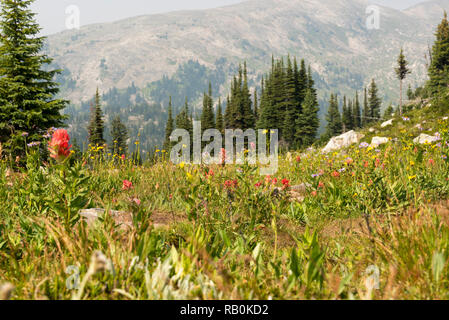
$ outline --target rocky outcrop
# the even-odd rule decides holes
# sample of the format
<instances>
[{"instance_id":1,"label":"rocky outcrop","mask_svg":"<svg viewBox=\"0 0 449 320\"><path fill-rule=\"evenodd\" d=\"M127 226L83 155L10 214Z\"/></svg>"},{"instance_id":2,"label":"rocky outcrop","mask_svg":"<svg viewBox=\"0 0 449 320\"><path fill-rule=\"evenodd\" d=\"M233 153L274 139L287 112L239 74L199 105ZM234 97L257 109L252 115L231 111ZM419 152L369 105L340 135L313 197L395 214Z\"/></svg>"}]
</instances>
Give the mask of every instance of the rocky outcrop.
<instances>
[{"instance_id":1,"label":"rocky outcrop","mask_svg":"<svg viewBox=\"0 0 449 320\"><path fill-rule=\"evenodd\" d=\"M432 136L425 134L421 134L421 135L414 139L413 142L416 144L421 144L432 143L440 140L440 137L436 135Z\"/></svg>"},{"instance_id":2,"label":"rocky outcrop","mask_svg":"<svg viewBox=\"0 0 449 320\"><path fill-rule=\"evenodd\" d=\"M389 120L385 122L384 121L381 125L381 128L385 128L385 127L393 125L393 119Z\"/></svg>"},{"instance_id":3,"label":"rocky outcrop","mask_svg":"<svg viewBox=\"0 0 449 320\"><path fill-rule=\"evenodd\" d=\"M389 138L385 137L373 137L371 142L371 146L374 147L378 147L380 145L385 144L389 142Z\"/></svg>"},{"instance_id":4,"label":"rocky outcrop","mask_svg":"<svg viewBox=\"0 0 449 320\"><path fill-rule=\"evenodd\" d=\"M358 142L365 136L362 134L352 130L350 131L345 133L339 136L335 137L332 138L322 151L326 153L338 150L344 148L348 147L353 144Z\"/></svg>"}]
</instances>

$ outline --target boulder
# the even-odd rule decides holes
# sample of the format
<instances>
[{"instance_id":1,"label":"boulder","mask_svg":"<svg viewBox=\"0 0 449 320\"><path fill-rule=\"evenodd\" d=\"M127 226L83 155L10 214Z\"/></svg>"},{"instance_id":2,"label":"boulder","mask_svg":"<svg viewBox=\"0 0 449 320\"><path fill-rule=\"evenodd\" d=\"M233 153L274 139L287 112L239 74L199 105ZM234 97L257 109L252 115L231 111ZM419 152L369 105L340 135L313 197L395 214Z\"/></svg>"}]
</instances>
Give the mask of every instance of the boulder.
<instances>
[{"instance_id":1,"label":"boulder","mask_svg":"<svg viewBox=\"0 0 449 320\"><path fill-rule=\"evenodd\" d=\"M384 121L381 125L382 128L386 128L385 127L393 125L393 119L389 120L385 122Z\"/></svg>"},{"instance_id":2,"label":"boulder","mask_svg":"<svg viewBox=\"0 0 449 320\"><path fill-rule=\"evenodd\" d=\"M339 136L335 137L332 138L322 151L326 153L338 150L349 146L355 143L357 143L365 136L362 134L352 130L350 131L345 133Z\"/></svg>"},{"instance_id":3,"label":"boulder","mask_svg":"<svg viewBox=\"0 0 449 320\"><path fill-rule=\"evenodd\" d=\"M380 145L385 144L389 142L389 138L383 137L373 137L371 142L371 146L374 147L378 147Z\"/></svg>"},{"instance_id":4,"label":"boulder","mask_svg":"<svg viewBox=\"0 0 449 320\"><path fill-rule=\"evenodd\" d=\"M370 133L374 133L376 130L373 128L369 128L369 131Z\"/></svg>"},{"instance_id":5,"label":"boulder","mask_svg":"<svg viewBox=\"0 0 449 320\"><path fill-rule=\"evenodd\" d=\"M421 135L414 139L413 142L416 144L421 144L432 143L440 140L441 139L437 136L432 136L425 134L421 134Z\"/></svg>"}]
</instances>

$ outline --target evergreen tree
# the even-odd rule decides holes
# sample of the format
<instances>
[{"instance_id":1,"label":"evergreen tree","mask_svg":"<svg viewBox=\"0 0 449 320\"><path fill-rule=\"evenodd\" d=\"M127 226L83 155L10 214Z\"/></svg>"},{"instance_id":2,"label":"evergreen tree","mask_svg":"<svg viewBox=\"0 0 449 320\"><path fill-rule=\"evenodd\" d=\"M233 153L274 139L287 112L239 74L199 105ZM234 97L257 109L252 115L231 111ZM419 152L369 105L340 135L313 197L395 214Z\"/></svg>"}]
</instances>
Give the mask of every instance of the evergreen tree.
<instances>
[{"instance_id":1,"label":"evergreen tree","mask_svg":"<svg viewBox=\"0 0 449 320\"><path fill-rule=\"evenodd\" d=\"M23 131L28 133L27 141L42 141L42 136L49 128L62 126L65 117L59 112L67 106L67 101L55 98L59 91L58 85L53 79L61 70L53 70L48 68L53 59L41 53L46 38L38 36L41 29L35 21L35 14L28 9L35 0L1 0L0 25L1 30L0 45L0 142L6 151L16 155L23 155L23 144L18 144Z\"/></svg>"},{"instance_id":2,"label":"evergreen tree","mask_svg":"<svg viewBox=\"0 0 449 320\"><path fill-rule=\"evenodd\" d=\"M90 122L88 127L89 139L89 143L93 146L103 146L106 142L104 138L104 126L103 113L101 107L101 100L98 88L97 88L94 100L94 104L91 110L91 117Z\"/></svg>"},{"instance_id":3,"label":"evergreen tree","mask_svg":"<svg viewBox=\"0 0 449 320\"><path fill-rule=\"evenodd\" d=\"M348 105L346 97L345 95L343 101L342 116L342 120L343 132L346 132L353 129L352 109L352 106L348 106Z\"/></svg>"},{"instance_id":4,"label":"evergreen tree","mask_svg":"<svg viewBox=\"0 0 449 320\"><path fill-rule=\"evenodd\" d=\"M449 22L447 18L447 14L445 11L444 17L438 27L435 35L436 39L432 49L432 57L430 66L428 71L430 80L429 79L428 85L432 93L436 93L440 88L444 88L448 87L449 83Z\"/></svg>"},{"instance_id":5,"label":"evergreen tree","mask_svg":"<svg viewBox=\"0 0 449 320\"><path fill-rule=\"evenodd\" d=\"M355 101L353 105L353 117L354 129L357 129L362 127L362 121L360 107L359 97L358 92L356 92Z\"/></svg>"},{"instance_id":6,"label":"evergreen tree","mask_svg":"<svg viewBox=\"0 0 449 320\"><path fill-rule=\"evenodd\" d=\"M212 129L215 128L215 123L213 107L212 91L211 84L209 84L209 92L208 94L204 93L203 100L203 108L201 116L201 124L202 132L203 132L208 129Z\"/></svg>"},{"instance_id":7,"label":"evergreen tree","mask_svg":"<svg viewBox=\"0 0 449 320\"><path fill-rule=\"evenodd\" d=\"M326 131L326 136L330 138L334 136L339 135L342 133L342 124L341 115L339 111L338 99L336 95L332 94L331 95L329 105L328 113L326 117L327 122Z\"/></svg>"},{"instance_id":8,"label":"evergreen tree","mask_svg":"<svg viewBox=\"0 0 449 320\"><path fill-rule=\"evenodd\" d=\"M390 104L385 111L383 117L384 120L387 120L391 118L393 113L394 113L394 109L392 105Z\"/></svg>"},{"instance_id":9,"label":"evergreen tree","mask_svg":"<svg viewBox=\"0 0 449 320\"><path fill-rule=\"evenodd\" d=\"M174 129L174 123L172 107L172 98L171 95L169 99L168 114L168 118L166 126L165 134L165 138L163 148L168 152L170 151L172 144L170 140L170 137Z\"/></svg>"},{"instance_id":10,"label":"evergreen tree","mask_svg":"<svg viewBox=\"0 0 449 320\"><path fill-rule=\"evenodd\" d=\"M368 100L368 93L367 88L364 88L364 96L363 115L363 126L365 126L369 124L372 120L370 114L370 112Z\"/></svg>"},{"instance_id":11,"label":"evergreen tree","mask_svg":"<svg viewBox=\"0 0 449 320\"><path fill-rule=\"evenodd\" d=\"M259 112L258 107L258 101L257 90L255 87L254 92L254 113L255 123L257 123L258 119Z\"/></svg>"},{"instance_id":12,"label":"evergreen tree","mask_svg":"<svg viewBox=\"0 0 449 320\"><path fill-rule=\"evenodd\" d=\"M224 121L222 111L221 97L220 99L219 97L218 106L216 118L216 129L220 131L223 135L224 131Z\"/></svg>"},{"instance_id":13,"label":"evergreen tree","mask_svg":"<svg viewBox=\"0 0 449 320\"><path fill-rule=\"evenodd\" d=\"M188 98L186 96L185 103L185 104L181 112L176 116L175 123L177 129L184 129L188 131L191 136L192 136L193 132L193 125L192 118L189 112L188 102Z\"/></svg>"},{"instance_id":14,"label":"evergreen tree","mask_svg":"<svg viewBox=\"0 0 449 320\"><path fill-rule=\"evenodd\" d=\"M126 155L128 151L127 143L128 137L128 131L125 125L121 121L120 116L117 115L113 120L111 124L112 129L111 130L112 143L111 148L111 153L114 155Z\"/></svg>"},{"instance_id":15,"label":"evergreen tree","mask_svg":"<svg viewBox=\"0 0 449 320\"><path fill-rule=\"evenodd\" d=\"M244 61L243 78L243 84L241 90L241 98L242 108L241 108L243 115L243 122L244 124L242 129L246 130L250 128L254 130L255 124L255 116L252 107L251 95L249 89L247 71L247 65Z\"/></svg>"},{"instance_id":16,"label":"evergreen tree","mask_svg":"<svg viewBox=\"0 0 449 320\"><path fill-rule=\"evenodd\" d=\"M407 92L407 96L408 100L413 100L414 98L414 93L412 89L410 84L409 84Z\"/></svg>"},{"instance_id":17,"label":"evergreen tree","mask_svg":"<svg viewBox=\"0 0 449 320\"><path fill-rule=\"evenodd\" d=\"M285 77L284 90L285 95L284 96L283 109L285 110L284 121L281 132L283 138L288 145L292 145L294 143L296 132L296 121L302 114L300 105L295 96L295 83L293 67L291 63L290 57L288 57L287 64L287 69Z\"/></svg>"},{"instance_id":18,"label":"evergreen tree","mask_svg":"<svg viewBox=\"0 0 449 320\"><path fill-rule=\"evenodd\" d=\"M370 115L372 122L381 118L381 100L378 96L378 89L374 79L372 79L371 84L369 90L368 104L369 108L369 117Z\"/></svg>"},{"instance_id":19,"label":"evergreen tree","mask_svg":"<svg viewBox=\"0 0 449 320\"><path fill-rule=\"evenodd\" d=\"M401 48L397 63L398 63L398 67L395 70L398 80L399 78L400 84L400 97L399 112L402 117L403 112L402 108L403 104L403 82L407 75L411 73L410 69L408 67L408 62L407 62L403 53L403 49Z\"/></svg>"},{"instance_id":20,"label":"evergreen tree","mask_svg":"<svg viewBox=\"0 0 449 320\"><path fill-rule=\"evenodd\" d=\"M312 90L306 90L305 100L302 105L302 115L296 119L296 125L297 129L296 133L297 141L298 146L305 147L311 145L314 141L316 137L319 126L319 120L318 116L319 108L318 104L316 103L316 99Z\"/></svg>"}]
</instances>

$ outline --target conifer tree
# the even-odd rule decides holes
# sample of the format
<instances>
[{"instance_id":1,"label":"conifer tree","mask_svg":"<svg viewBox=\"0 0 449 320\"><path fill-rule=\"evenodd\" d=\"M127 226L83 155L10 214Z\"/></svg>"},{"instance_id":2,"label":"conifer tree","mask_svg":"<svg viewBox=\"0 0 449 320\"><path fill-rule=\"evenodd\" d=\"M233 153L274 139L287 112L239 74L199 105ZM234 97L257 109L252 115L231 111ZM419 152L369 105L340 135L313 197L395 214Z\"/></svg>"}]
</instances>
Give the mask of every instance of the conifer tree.
<instances>
[{"instance_id":1,"label":"conifer tree","mask_svg":"<svg viewBox=\"0 0 449 320\"><path fill-rule=\"evenodd\" d=\"M104 126L103 113L101 107L101 100L98 87L94 99L94 104L91 110L91 116L89 126L88 125L89 143L93 146L103 146L106 142L104 138Z\"/></svg>"},{"instance_id":2,"label":"conifer tree","mask_svg":"<svg viewBox=\"0 0 449 320\"><path fill-rule=\"evenodd\" d=\"M353 117L354 129L357 129L362 127L362 121L360 107L359 96L357 91L356 93L355 100L353 106Z\"/></svg>"},{"instance_id":3,"label":"conifer tree","mask_svg":"<svg viewBox=\"0 0 449 320\"><path fill-rule=\"evenodd\" d=\"M128 131L125 125L121 121L120 116L117 115L113 120L111 124L111 138L112 136L111 153L114 155L126 155L128 151L127 143L128 137Z\"/></svg>"},{"instance_id":4,"label":"conifer tree","mask_svg":"<svg viewBox=\"0 0 449 320\"><path fill-rule=\"evenodd\" d=\"M364 97L363 112L362 123L362 127L363 127L369 124L372 120L370 116L370 111L368 101L368 96L367 89L365 86L364 91Z\"/></svg>"},{"instance_id":5,"label":"conifer tree","mask_svg":"<svg viewBox=\"0 0 449 320\"><path fill-rule=\"evenodd\" d=\"M254 92L254 112L255 124L257 123L258 119L259 112L258 107L258 99L257 90L255 87Z\"/></svg>"},{"instance_id":6,"label":"conifer tree","mask_svg":"<svg viewBox=\"0 0 449 320\"><path fill-rule=\"evenodd\" d=\"M444 16L441 22L438 27L435 35L436 37L432 50L432 57L431 62L428 73L429 73L429 78L428 86L432 93L436 93L442 88L447 88L449 84L449 22L447 18L447 14L448 13L444 12Z\"/></svg>"},{"instance_id":7,"label":"conifer tree","mask_svg":"<svg viewBox=\"0 0 449 320\"><path fill-rule=\"evenodd\" d=\"M339 108L337 96L333 94L331 94L329 105L328 113L326 117L327 122L326 131L326 135L327 137L331 137L336 135L340 135L342 131L342 126L341 115L339 111Z\"/></svg>"},{"instance_id":8,"label":"conifer tree","mask_svg":"<svg viewBox=\"0 0 449 320\"><path fill-rule=\"evenodd\" d=\"M304 101L302 105L302 115L296 119L296 128L297 126L296 136L297 140L296 141L298 146L305 147L310 146L314 141L316 137L319 126L319 120L318 116L319 108L316 99L312 90L306 90L306 93Z\"/></svg>"},{"instance_id":9,"label":"conifer tree","mask_svg":"<svg viewBox=\"0 0 449 320\"><path fill-rule=\"evenodd\" d=\"M35 14L28 9L35 0L1 0L0 26L1 30L0 45L0 142L5 150L13 155L23 155L23 144L18 145L18 140L25 131L28 135L28 141L42 141L42 136L49 128L62 126L65 117L59 112L67 106L67 101L55 98L59 91L58 85L53 79L61 70L54 70L48 67L53 60L41 52L44 45L45 37L39 37L40 28L35 19Z\"/></svg>"},{"instance_id":10,"label":"conifer tree","mask_svg":"<svg viewBox=\"0 0 449 320\"><path fill-rule=\"evenodd\" d=\"M408 67L408 62L407 62L403 53L402 47L397 61L398 65L395 69L396 75L400 82L400 95L399 112L402 117L403 111L402 109L403 105L403 82L407 75L411 73L410 69Z\"/></svg>"},{"instance_id":11,"label":"conifer tree","mask_svg":"<svg viewBox=\"0 0 449 320\"><path fill-rule=\"evenodd\" d=\"M255 125L255 119L254 112L252 108L251 94L249 90L247 70L247 65L244 61L243 78L243 84L241 90L241 98L242 108L241 108L243 115L243 130L251 128L254 129Z\"/></svg>"},{"instance_id":12,"label":"conifer tree","mask_svg":"<svg viewBox=\"0 0 449 320\"><path fill-rule=\"evenodd\" d=\"M170 95L169 99L168 114L168 118L165 131L165 138L163 148L168 152L170 151L172 144L170 140L170 137L174 129L174 124L172 102L172 98Z\"/></svg>"},{"instance_id":13,"label":"conifer tree","mask_svg":"<svg viewBox=\"0 0 449 320\"><path fill-rule=\"evenodd\" d=\"M383 117L384 120L390 119L392 116L392 115L394 112L393 106L390 104L385 111Z\"/></svg>"},{"instance_id":14,"label":"conifer tree","mask_svg":"<svg viewBox=\"0 0 449 320\"><path fill-rule=\"evenodd\" d=\"M212 129L215 128L215 121L214 117L213 106L212 91L211 84L209 84L209 92L208 94L204 93L203 98L203 108L201 116L201 124L202 132L203 132L208 129Z\"/></svg>"},{"instance_id":15,"label":"conifer tree","mask_svg":"<svg viewBox=\"0 0 449 320\"><path fill-rule=\"evenodd\" d=\"M295 83L293 67L291 63L290 57L288 57L287 64L287 69L285 77L284 90L285 95L284 96L283 109L285 110L284 121L281 132L282 137L288 145L292 145L294 143L296 132L296 119L300 117L302 113L300 104L295 97Z\"/></svg>"},{"instance_id":16,"label":"conifer tree","mask_svg":"<svg viewBox=\"0 0 449 320\"><path fill-rule=\"evenodd\" d=\"M368 104L369 106L369 117L370 115L372 121L374 121L381 118L381 100L378 96L378 89L374 79L372 79L371 84L369 90Z\"/></svg>"},{"instance_id":17,"label":"conifer tree","mask_svg":"<svg viewBox=\"0 0 449 320\"><path fill-rule=\"evenodd\" d=\"M219 98L217 111L216 120L216 129L220 131L222 133L224 133L224 121L223 117L222 110L221 98Z\"/></svg>"}]
</instances>

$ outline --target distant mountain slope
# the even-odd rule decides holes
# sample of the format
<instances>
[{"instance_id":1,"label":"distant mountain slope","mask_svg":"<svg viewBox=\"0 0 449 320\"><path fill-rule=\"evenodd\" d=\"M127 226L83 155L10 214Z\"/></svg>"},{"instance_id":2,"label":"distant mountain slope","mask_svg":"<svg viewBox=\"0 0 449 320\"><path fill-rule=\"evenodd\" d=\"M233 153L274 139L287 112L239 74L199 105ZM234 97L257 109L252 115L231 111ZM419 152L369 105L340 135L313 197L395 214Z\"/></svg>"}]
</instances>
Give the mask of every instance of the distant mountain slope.
<instances>
[{"instance_id":1,"label":"distant mountain slope","mask_svg":"<svg viewBox=\"0 0 449 320\"><path fill-rule=\"evenodd\" d=\"M359 88L372 77L377 77L381 87L389 97L393 97L396 87L392 70L399 48L403 46L414 70L413 81L422 81L425 76L423 56L427 45L432 40L433 28L442 16L443 8L449 9L449 1L433 1L429 10L429 4L419 5L403 12L381 7L380 30L367 30L365 22L367 2L362 0L253 0L222 8L198 11L187 11L137 17L116 22L87 26L78 31L67 31L48 37L48 53L56 59L56 63L69 71L72 82L64 93L76 103L80 100L90 98L97 85L104 91L114 86L125 88L133 82L139 87L144 87L149 83L159 80L165 75L170 76L182 65L191 60L196 60L207 68L214 69L217 60L224 59L229 66L235 65L243 60L248 60L249 68L257 72L263 72L269 65L271 54L282 55L290 54L306 58L323 79L321 89L346 91Z\"/></svg>"}]
</instances>

